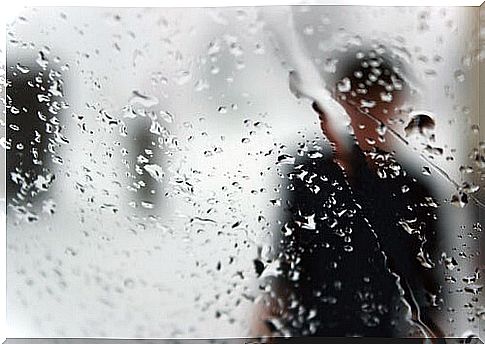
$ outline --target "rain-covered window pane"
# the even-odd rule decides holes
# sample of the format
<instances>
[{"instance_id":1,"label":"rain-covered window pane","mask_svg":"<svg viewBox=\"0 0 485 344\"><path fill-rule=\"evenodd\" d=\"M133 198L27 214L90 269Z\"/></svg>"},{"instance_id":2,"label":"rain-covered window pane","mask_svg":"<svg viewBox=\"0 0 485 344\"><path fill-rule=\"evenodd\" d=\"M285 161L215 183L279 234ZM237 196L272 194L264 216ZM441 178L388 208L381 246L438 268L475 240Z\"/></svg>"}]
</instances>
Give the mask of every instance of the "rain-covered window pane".
<instances>
[{"instance_id":1,"label":"rain-covered window pane","mask_svg":"<svg viewBox=\"0 0 485 344\"><path fill-rule=\"evenodd\" d=\"M482 191L485 143L478 123L485 99L479 86L483 60L483 14L478 7L382 7L298 6L286 7L167 8L47 7L23 9L7 26L7 64L2 78L6 111L1 123L7 134L0 141L6 156L7 262L7 317L10 337L115 337L186 338L287 336L462 337L483 335L485 312L482 290L481 227L479 220L485 201Z\"/></svg>"}]
</instances>

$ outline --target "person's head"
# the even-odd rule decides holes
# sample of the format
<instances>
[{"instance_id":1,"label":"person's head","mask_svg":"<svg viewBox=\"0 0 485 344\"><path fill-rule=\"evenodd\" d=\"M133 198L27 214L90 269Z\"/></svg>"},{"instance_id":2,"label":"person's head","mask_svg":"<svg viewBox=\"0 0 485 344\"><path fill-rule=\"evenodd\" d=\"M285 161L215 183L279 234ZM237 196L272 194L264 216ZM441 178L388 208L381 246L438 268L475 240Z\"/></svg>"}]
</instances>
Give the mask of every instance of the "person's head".
<instances>
[{"instance_id":1,"label":"person's head","mask_svg":"<svg viewBox=\"0 0 485 344\"><path fill-rule=\"evenodd\" d=\"M384 129L380 125L387 126L400 118L399 109L409 94L409 86L403 77L404 71L403 65L379 50L356 50L348 54L339 61L336 74L335 96L345 108L351 118L352 124L356 137L360 144L368 148L375 146L386 148L386 142L382 138Z\"/></svg>"}]
</instances>

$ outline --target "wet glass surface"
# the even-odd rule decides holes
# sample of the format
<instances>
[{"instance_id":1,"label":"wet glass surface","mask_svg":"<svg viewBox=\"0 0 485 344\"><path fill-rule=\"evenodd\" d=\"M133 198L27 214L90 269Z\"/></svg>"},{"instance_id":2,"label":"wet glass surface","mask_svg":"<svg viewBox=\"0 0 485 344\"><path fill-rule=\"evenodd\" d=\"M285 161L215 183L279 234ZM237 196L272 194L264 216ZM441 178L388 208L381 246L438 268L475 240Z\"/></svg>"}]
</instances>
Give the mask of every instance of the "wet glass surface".
<instances>
[{"instance_id":1,"label":"wet glass surface","mask_svg":"<svg viewBox=\"0 0 485 344\"><path fill-rule=\"evenodd\" d=\"M429 8L412 7L296 6L290 7L190 8L33 8L25 10L7 26L7 65L3 75L6 111L1 123L7 132L0 142L6 155L7 261L7 320L11 337L78 337L179 338L296 336L453 337L482 336L485 315L480 244L482 237L484 142L479 125L480 111L484 107L480 81L483 59L483 13L477 7Z\"/></svg>"}]
</instances>

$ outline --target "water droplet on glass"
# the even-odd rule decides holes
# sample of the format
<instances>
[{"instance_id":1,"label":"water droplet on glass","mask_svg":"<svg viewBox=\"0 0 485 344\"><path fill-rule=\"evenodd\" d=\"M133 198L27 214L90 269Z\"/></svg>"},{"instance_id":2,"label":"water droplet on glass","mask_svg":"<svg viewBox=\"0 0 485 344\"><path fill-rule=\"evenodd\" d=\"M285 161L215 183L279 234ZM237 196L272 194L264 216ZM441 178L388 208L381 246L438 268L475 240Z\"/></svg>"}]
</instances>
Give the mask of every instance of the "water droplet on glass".
<instances>
[{"instance_id":1,"label":"water droplet on glass","mask_svg":"<svg viewBox=\"0 0 485 344\"><path fill-rule=\"evenodd\" d=\"M26 74L30 72L30 69L26 66L24 66L19 63L17 63L16 67L22 74Z\"/></svg>"},{"instance_id":2,"label":"water droplet on glass","mask_svg":"<svg viewBox=\"0 0 485 344\"><path fill-rule=\"evenodd\" d=\"M281 165L288 164L294 164L295 162L295 158L292 156L287 154L283 154L279 156L278 156L277 160L277 164L283 164Z\"/></svg>"},{"instance_id":3,"label":"water droplet on glass","mask_svg":"<svg viewBox=\"0 0 485 344\"><path fill-rule=\"evenodd\" d=\"M315 230L316 228L315 218L315 214L312 214L314 215L303 217L305 218L305 222L303 223L301 227L305 229L311 230Z\"/></svg>"},{"instance_id":4,"label":"water droplet on glass","mask_svg":"<svg viewBox=\"0 0 485 344\"><path fill-rule=\"evenodd\" d=\"M130 100L130 105L139 104L145 107L151 107L157 105L159 102L157 98L153 96L143 94L138 91L134 90L132 93L132 97Z\"/></svg>"},{"instance_id":5,"label":"water droplet on glass","mask_svg":"<svg viewBox=\"0 0 485 344\"><path fill-rule=\"evenodd\" d=\"M45 70L47 67L48 63L48 59L46 57L44 52L40 51L36 60L36 62L41 68Z\"/></svg>"},{"instance_id":6,"label":"water droplet on glass","mask_svg":"<svg viewBox=\"0 0 485 344\"><path fill-rule=\"evenodd\" d=\"M410 120L404 130L405 130L406 136L409 136L416 133L429 137L431 133L435 128L435 123L434 119L430 116L426 114L417 114L412 116Z\"/></svg>"},{"instance_id":7,"label":"water droplet on glass","mask_svg":"<svg viewBox=\"0 0 485 344\"><path fill-rule=\"evenodd\" d=\"M393 98L392 93L388 92L387 93L383 92L380 95L380 97L381 101L390 103L391 101L392 103Z\"/></svg>"},{"instance_id":8,"label":"water droplet on glass","mask_svg":"<svg viewBox=\"0 0 485 344\"><path fill-rule=\"evenodd\" d=\"M440 147L434 147L430 145L426 145L424 149L427 153L438 156L440 156L442 155L444 150Z\"/></svg>"},{"instance_id":9,"label":"water droplet on glass","mask_svg":"<svg viewBox=\"0 0 485 344\"><path fill-rule=\"evenodd\" d=\"M128 278L123 281L123 283L124 287L129 289L133 289L135 284L134 280L130 278Z\"/></svg>"},{"instance_id":10,"label":"water droplet on glass","mask_svg":"<svg viewBox=\"0 0 485 344\"><path fill-rule=\"evenodd\" d=\"M152 209L154 208L154 204L151 202L145 201L141 201L141 206L146 209Z\"/></svg>"},{"instance_id":11,"label":"water droplet on glass","mask_svg":"<svg viewBox=\"0 0 485 344\"><path fill-rule=\"evenodd\" d=\"M461 167L460 165L459 171L464 174L470 174L474 172L473 168L471 166L463 165Z\"/></svg>"},{"instance_id":12,"label":"water droplet on glass","mask_svg":"<svg viewBox=\"0 0 485 344\"><path fill-rule=\"evenodd\" d=\"M185 84L189 81L191 80L192 76L190 72L188 71L183 70L178 72L177 72L174 78L174 80L177 84L181 86Z\"/></svg>"},{"instance_id":13,"label":"water droplet on glass","mask_svg":"<svg viewBox=\"0 0 485 344\"><path fill-rule=\"evenodd\" d=\"M423 166L422 169L422 174L427 176L431 175L431 171L429 167L425 166Z\"/></svg>"},{"instance_id":14,"label":"water droplet on glass","mask_svg":"<svg viewBox=\"0 0 485 344\"><path fill-rule=\"evenodd\" d=\"M460 191L465 193L468 194L476 193L480 188L479 186L472 183L464 182L463 182L459 189Z\"/></svg>"},{"instance_id":15,"label":"water droplet on glass","mask_svg":"<svg viewBox=\"0 0 485 344\"><path fill-rule=\"evenodd\" d=\"M160 165L152 164L147 164L142 167L149 173L149 175L157 181L161 183L163 181L164 173L162 167L158 166Z\"/></svg>"},{"instance_id":16,"label":"water droplet on glass","mask_svg":"<svg viewBox=\"0 0 485 344\"><path fill-rule=\"evenodd\" d=\"M159 113L161 118L168 123L172 123L174 119L174 115L167 111L165 111L161 110Z\"/></svg>"},{"instance_id":17,"label":"water droplet on glass","mask_svg":"<svg viewBox=\"0 0 485 344\"><path fill-rule=\"evenodd\" d=\"M458 192L458 193L453 194L451 198L450 203L456 207L460 208L464 208L468 203L468 198L467 194L462 192Z\"/></svg>"},{"instance_id":18,"label":"water droplet on glass","mask_svg":"<svg viewBox=\"0 0 485 344\"><path fill-rule=\"evenodd\" d=\"M261 260L257 259L256 259L253 261L256 274L259 278L263 272L265 268L264 264Z\"/></svg>"},{"instance_id":19,"label":"water droplet on glass","mask_svg":"<svg viewBox=\"0 0 485 344\"><path fill-rule=\"evenodd\" d=\"M344 78L337 83L337 87L338 91L343 93L348 92L351 90L351 83L350 79L346 77L347 78Z\"/></svg>"},{"instance_id":20,"label":"water droplet on glass","mask_svg":"<svg viewBox=\"0 0 485 344\"><path fill-rule=\"evenodd\" d=\"M455 79L459 82L464 82L465 80L465 75L463 71L461 70L456 70L454 73L454 75Z\"/></svg>"},{"instance_id":21,"label":"water droplet on glass","mask_svg":"<svg viewBox=\"0 0 485 344\"><path fill-rule=\"evenodd\" d=\"M473 285L469 285L464 288L465 292L466 292L477 295L480 294L483 288L483 286L482 285L474 284Z\"/></svg>"}]
</instances>

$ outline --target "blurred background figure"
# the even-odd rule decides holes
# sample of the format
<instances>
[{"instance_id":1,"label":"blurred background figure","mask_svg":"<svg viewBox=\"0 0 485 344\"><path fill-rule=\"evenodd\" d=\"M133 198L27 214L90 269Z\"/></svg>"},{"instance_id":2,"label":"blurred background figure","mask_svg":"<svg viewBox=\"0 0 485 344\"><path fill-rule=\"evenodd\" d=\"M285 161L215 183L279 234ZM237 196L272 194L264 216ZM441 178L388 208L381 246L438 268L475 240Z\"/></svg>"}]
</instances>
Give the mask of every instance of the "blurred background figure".
<instances>
[{"instance_id":1,"label":"blurred background figure","mask_svg":"<svg viewBox=\"0 0 485 344\"><path fill-rule=\"evenodd\" d=\"M64 82L60 77L60 73L48 67L45 52L39 51L37 58L18 57L15 64L8 65L7 76L9 82L7 86L7 100L6 104L8 119L7 135L10 148L6 161L7 187L7 197L10 208L30 222L37 220L42 211L50 212L51 206L45 191L49 188L55 178L55 164L62 164L62 157L56 154L55 149L61 145L68 142L60 125L57 115L62 114L67 105L63 97ZM10 54L8 58L13 59Z\"/></svg>"}]
</instances>

